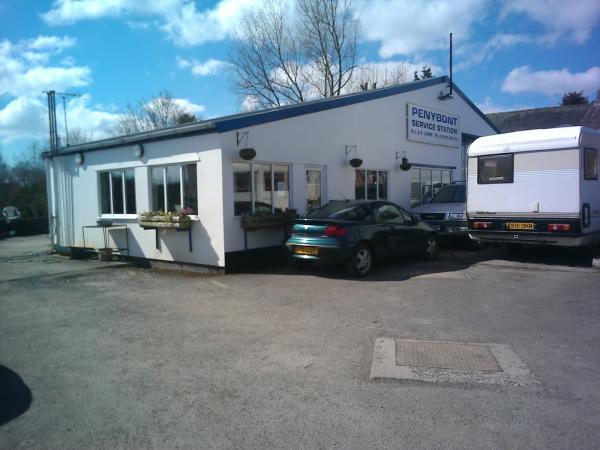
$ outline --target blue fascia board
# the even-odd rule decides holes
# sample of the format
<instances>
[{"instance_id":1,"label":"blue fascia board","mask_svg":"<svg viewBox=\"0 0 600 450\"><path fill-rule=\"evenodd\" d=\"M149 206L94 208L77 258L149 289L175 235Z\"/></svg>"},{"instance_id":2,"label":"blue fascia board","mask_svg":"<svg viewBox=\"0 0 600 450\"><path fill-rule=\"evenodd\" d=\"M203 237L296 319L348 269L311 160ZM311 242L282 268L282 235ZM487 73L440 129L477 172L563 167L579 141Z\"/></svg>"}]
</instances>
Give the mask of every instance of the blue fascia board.
<instances>
[{"instance_id":1,"label":"blue fascia board","mask_svg":"<svg viewBox=\"0 0 600 450\"><path fill-rule=\"evenodd\" d=\"M440 77L412 82L397 86L356 93L338 97L322 99L286 106L269 110L242 114L221 118L213 119L217 132L221 133L299 116L346 106L396 95L421 89L438 84L450 83L449 76ZM453 84L454 91L496 132L501 132L482 111L459 89Z\"/></svg>"}]
</instances>

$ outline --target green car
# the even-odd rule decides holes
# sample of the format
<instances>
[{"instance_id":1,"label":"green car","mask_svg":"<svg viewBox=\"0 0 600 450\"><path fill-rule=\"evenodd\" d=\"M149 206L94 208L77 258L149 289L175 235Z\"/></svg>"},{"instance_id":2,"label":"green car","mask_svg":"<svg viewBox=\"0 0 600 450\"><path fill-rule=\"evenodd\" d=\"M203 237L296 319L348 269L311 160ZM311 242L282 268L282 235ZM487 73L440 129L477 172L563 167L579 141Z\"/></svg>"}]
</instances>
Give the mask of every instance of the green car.
<instances>
[{"instance_id":1,"label":"green car","mask_svg":"<svg viewBox=\"0 0 600 450\"><path fill-rule=\"evenodd\" d=\"M365 276L370 272L375 258L382 259L390 257L410 255L433 259L437 257L439 250L437 235L433 229L393 203L385 201L348 201L332 201L321 207L311 211L302 219L294 221L288 229L289 238L285 244L291 263L310 262L329 264L344 264L348 272L354 276Z\"/></svg>"}]
</instances>

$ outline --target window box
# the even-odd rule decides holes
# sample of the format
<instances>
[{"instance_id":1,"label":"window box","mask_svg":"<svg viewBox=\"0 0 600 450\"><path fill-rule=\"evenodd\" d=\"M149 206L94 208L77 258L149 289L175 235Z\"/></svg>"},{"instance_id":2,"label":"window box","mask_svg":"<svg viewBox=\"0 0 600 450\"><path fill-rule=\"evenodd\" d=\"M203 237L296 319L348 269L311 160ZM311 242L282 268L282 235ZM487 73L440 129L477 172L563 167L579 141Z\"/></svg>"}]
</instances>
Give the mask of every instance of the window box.
<instances>
[{"instance_id":1,"label":"window box","mask_svg":"<svg viewBox=\"0 0 600 450\"><path fill-rule=\"evenodd\" d=\"M298 215L294 209L288 209L281 212L277 212L273 214L245 214L241 216L241 227L246 230L249 231L266 228L279 228L283 227L289 222L298 218Z\"/></svg>"},{"instance_id":2,"label":"window box","mask_svg":"<svg viewBox=\"0 0 600 450\"><path fill-rule=\"evenodd\" d=\"M160 214L152 212L141 214L138 219L138 222L141 227L145 229L165 229L188 230L192 227L192 220L188 215L182 214L173 214L169 213L165 214Z\"/></svg>"}]
</instances>

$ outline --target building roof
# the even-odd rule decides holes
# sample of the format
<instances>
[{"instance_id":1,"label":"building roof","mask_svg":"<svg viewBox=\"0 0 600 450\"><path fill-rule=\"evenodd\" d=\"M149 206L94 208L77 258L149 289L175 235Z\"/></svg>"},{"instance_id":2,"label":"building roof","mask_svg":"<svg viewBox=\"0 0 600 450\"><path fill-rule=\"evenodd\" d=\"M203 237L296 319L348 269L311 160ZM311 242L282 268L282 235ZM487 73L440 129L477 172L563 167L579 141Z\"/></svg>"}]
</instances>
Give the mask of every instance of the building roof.
<instances>
[{"instance_id":1,"label":"building roof","mask_svg":"<svg viewBox=\"0 0 600 450\"><path fill-rule=\"evenodd\" d=\"M600 131L579 126L548 129L539 129L513 132L482 137L476 140L469 148L469 156L474 156L496 154L501 154L507 152L514 153L547 150L578 148L580 143L580 138L583 132L595 134L600 136Z\"/></svg>"},{"instance_id":2,"label":"building roof","mask_svg":"<svg viewBox=\"0 0 600 450\"><path fill-rule=\"evenodd\" d=\"M409 92L439 84L447 84L451 81L447 75L429 79L415 81L398 85L333 97L326 98L270 109L233 115L167 128L111 138L67 147L60 150L58 155L66 155L81 152L105 149L121 146L179 137L217 132L221 133L247 127L321 111L347 106L354 104ZM495 131L500 132L492 121L474 105L471 100L453 83L453 92L460 97ZM50 152L44 155L50 156Z\"/></svg>"},{"instance_id":3,"label":"building roof","mask_svg":"<svg viewBox=\"0 0 600 450\"><path fill-rule=\"evenodd\" d=\"M597 99L595 103L584 105L561 106L522 110L487 114L488 117L503 133L533 129L543 129L560 127L565 126L583 126L596 129L600 129L600 104Z\"/></svg>"}]
</instances>

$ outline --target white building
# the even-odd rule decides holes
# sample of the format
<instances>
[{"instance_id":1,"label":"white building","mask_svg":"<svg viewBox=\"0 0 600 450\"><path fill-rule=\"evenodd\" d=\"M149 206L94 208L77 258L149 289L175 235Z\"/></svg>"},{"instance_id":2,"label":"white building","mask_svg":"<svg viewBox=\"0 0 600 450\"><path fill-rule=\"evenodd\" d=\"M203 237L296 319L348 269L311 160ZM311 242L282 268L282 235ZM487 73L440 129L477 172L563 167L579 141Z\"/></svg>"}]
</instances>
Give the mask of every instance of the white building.
<instances>
[{"instance_id":1,"label":"white building","mask_svg":"<svg viewBox=\"0 0 600 450\"><path fill-rule=\"evenodd\" d=\"M225 117L176 127L109 139L65 148L57 154L48 154L48 187L52 245L58 247L83 246L87 246L104 247L102 229L81 227L93 225L100 219L111 219L114 224L127 224L127 230L106 229L110 246L124 247L127 238L130 256L135 257L223 268L237 252L280 245L283 235L280 228L243 232L240 216L246 212L294 208L302 215L308 204L315 206L333 199L387 199L408 209L425 201L443 185L462 179L466 145L477 137L497 133L496 128L476 106L455 86L450 97L447 76L415 82L269 110ZM194 212L191 233L145 230L138 225L138 214L152 210L177 210L190 207ZM250 161L241 159L239 149L254 148L257 155ZM362 159L361 168L350 167L349 159ZM412 166L408 171L400 168L403 156Z\"/></svg>"}]
</instances>

